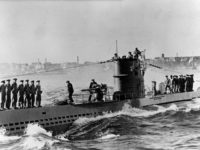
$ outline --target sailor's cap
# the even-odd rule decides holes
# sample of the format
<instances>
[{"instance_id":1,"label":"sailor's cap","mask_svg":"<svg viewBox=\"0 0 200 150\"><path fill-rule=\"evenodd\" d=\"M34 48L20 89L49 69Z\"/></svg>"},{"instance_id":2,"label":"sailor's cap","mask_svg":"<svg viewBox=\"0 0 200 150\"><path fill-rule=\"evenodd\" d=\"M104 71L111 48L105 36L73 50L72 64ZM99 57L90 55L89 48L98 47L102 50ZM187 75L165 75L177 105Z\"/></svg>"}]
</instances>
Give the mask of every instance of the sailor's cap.
<instances>
[{"instance_id":1,"label":"sailor's cap","mask_svg":"<svg viewBox=\"0 0 200 150\"><path fill-rule=\"evenodd\" d=\"M192 76L194 76L194 74L189 75Z\"/></svg>"},{"instance_id":2,"label":"sailor's cap","mask_svg":"<svg viewBox=\"0 0 200 150\"><path fill-rule=\"evenodd\" d=\"M17 79L18 78L14 78L12 79L16 81Z\"/></svg>"},{"instance_id":3,"label":"sailor's cap","mask_svg":"<svg viewBox=\"0 0 200 150\"><path fill-rule=\"evenodd\" d=\"M5 80L2 80L1 83L5 83Z\"/></svg>"},{"instance_id":4,"label":"sailor's cap","mask_svg":"<svg viewBox=\"0 0 200 150\"><path fill-rule=\"evenodd\" d=\"M11 80L9 79L5 80L9 82Z\"/></svg>"},{"instance_id":5,"label":"sailor's cap","mask_svg":"<svg viewBox=\"0 0 200 150\"><path fill-rule=\"evenodd\" d=\"M38 82L40 82L40 80L35 81Z\"/></svg>"},{"instance_id":6,"label":"sailor's cap","mask_svg":"<svg viewBox=\"0 0 200 150\"><path fill-rule=\"evenodd\" d=\"M33 82L34 82L34 80L30 81Z\"/></svg>"},{"instance_id":7,"label":"sailor's cap","mask_svg":"<svg viewBox=\"0 0 200 150\"><path fill-rule=\"evenodd\" d=\"M168 75L164 76L167 77L168 77Z\"/></svg>"},{"instance_id":8,"label":"sailor's cap","mask_svg":"<svg viewBox=\"0 0 200 150\"><path fill-rule=\"evenodd\" d=\"M24 82L24 80L20 80L20 82Z\"/></svg>"},{"instance_id":9,"label":"sailor's cap","mask_svg":"<svg viewBox=\"0 0 200 150\"><path fill-rule=\"evenodd\" d=\"M29 82L28 78L27 80L24 81Z\"/></svg>"},{"instance_id":10,"label":"sailor's cap","mask_svg":"<svg viewBox=\"0 0 200 150\"><path fill-rule=\"evenodd\" d=\"M69 83L69 80L67 80L66 83Z\"/></svg>"},{"instance_id":11,"label":"sailor's cap","mask_svg":"<svg viewBox=\"0 0 200 150\"><path fill-rule=\"evenodd\" d=\"M95 79L90 80L93 81L95 81Z\"/></svg>"}]
</instances>

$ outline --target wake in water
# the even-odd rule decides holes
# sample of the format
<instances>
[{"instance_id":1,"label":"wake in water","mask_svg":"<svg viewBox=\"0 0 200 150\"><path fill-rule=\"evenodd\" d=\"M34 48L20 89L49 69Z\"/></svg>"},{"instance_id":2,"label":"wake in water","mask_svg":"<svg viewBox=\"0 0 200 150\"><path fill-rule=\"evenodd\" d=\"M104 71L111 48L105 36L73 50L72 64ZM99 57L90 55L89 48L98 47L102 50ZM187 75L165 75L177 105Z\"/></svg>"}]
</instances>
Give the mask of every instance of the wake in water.
<instances>
[{"instance_id":1,"label":"wake in water","mask_svg":"<svg viewBox=\"0 0 200 150\"><path fill-rule=\"evenodd\" d=\"M55 137L53 137L51 132L47 132L47 131L37 124L29 124L23 136L5 136L5 129L0 129L0 149L7 150L15 149L18 150L27 150L50 149L77 149L85 146L85 150L88 145L84 145L81 141L85 140L89 141L93 143L91 147L97 146L96 143L104 141L118 141L117 143L126 139L134 141L135 143L143 141L147 141L151 142L145 144L149 147L151 147L154 149L159 148L156 142L160 137L164 138L160 142L161 147L166 144L167 144L176 148L179 148L180 145L183 146L183 142L187 146L191 145L190 141L193 139L196 141L200 138L200 132L198 131L200 126L199 115L200 117L200 98L192 101L175 105L177 104L172 104L164 107L162 106L156 106L145 109L132 108L130 105L126 104L121 111L113 113L106 113L101 116L94 117L90 118L80 118L75 121L71 127L69 131L62 135L58 135ZM191 134L193 132L192 136L187 136ZM162 137L163 133L166 136ZM74 140L77 141L74 144ZM199 145L196 142L195 145ZM182 136L184 138L179 138ZM190 142L187 144L185 143Z\"/></svg>"},{"instance_id":2,"label":"wake in water","mask_svg":"<svg viewBox=\"0 0 200 150\"><path fill-rule=\"evenodd\" d=\"M82 140L95 139L103 137L107 137L108 135L112 135L111 137L130 134L133 135L137 135L150 134L149 132L148 126L155 130L159 125L159 127L163 126L164 127L170 127L172 122L173 122L177 119L179 121L182 119L187 118L192 113L196 113L200 114L200 99L191 102L187 102L181 105L171 104L166 107L160 106L154 106L147 109L132 108L130 105L126 104L121 111L113 113L105 113L104 115L90 118L80 118L74 122L72 126L68 132L67 130L65 137L71 140ZM163 125L162 122L169 123ZM154 133L150 133L153 134L156 132L152 132Z\"/></svg>"}]
</instances>

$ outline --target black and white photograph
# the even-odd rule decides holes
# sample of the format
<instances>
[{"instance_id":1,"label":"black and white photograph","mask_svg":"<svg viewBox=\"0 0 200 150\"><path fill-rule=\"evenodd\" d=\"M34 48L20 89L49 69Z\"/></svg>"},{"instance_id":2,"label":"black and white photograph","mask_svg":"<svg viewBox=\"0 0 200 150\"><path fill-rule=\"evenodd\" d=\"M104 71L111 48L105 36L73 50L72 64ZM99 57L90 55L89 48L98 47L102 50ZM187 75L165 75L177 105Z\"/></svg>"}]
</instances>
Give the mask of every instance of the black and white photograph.
<instances>
[{"instance_id":1,"label":"black and white photograph","mask_svg":"<svg viewBox=\"0 0 200 150\"><path fill-rule=\"evenodd\" d=\"M200 150L200 0L0 0L0 150Z\"/></svg>"}]
</instances>

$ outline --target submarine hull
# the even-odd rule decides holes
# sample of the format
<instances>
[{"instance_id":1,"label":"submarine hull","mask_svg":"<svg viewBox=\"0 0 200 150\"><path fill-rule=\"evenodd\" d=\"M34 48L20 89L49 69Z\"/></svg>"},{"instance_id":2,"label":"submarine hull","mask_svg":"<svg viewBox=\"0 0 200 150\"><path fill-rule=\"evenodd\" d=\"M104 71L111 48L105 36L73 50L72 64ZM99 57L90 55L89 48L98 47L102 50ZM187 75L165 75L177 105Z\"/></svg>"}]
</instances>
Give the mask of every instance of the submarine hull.
<instances>
[{"instance_id":1,"label":"submarine hull","mask_svg":"<svg viewBox=\"0 0 200 150\"><path fill-rule=\"evenodd\" d=\"M49 131L52 131L54 135L58 134L63 133L68 130L71 124L76 120L81 117L94 117L102 114L106 112L108 113L115 112L122 110L125 103L127 103L133 106L138 108L154 105L159 105L178 102L192 100L192 99L200 97L200 90L195 92L189 92L172 94L153 96L155 97L143 98L128 99L117 101L98 102L82 104L64 105L51 106L47 107L33 108L24 109L10 110L0 111L0 127L6 128L6 134L10 135L11 134L23 134L28 124L32 123L36 123L40 125Z\"/></svg>"}]
</instances>

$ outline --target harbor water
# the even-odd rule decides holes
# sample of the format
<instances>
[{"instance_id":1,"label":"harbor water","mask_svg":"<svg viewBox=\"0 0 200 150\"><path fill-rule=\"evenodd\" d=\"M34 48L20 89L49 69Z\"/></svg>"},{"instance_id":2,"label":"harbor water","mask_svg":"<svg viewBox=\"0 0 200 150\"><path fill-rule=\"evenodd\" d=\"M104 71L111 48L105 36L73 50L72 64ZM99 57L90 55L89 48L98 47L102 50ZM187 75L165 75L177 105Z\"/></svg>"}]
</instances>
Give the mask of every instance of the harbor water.
<instances>
[{"instance_id":1,"label":"harbor water","mask_svg":"<svg viewBox=\"0 0 200 150\"><path fill-rule=\"evenodd\" d=\"M52 136L52 133L47 131L37 124L29 124L24 134L20 135L6 136L3 128L0 129L0 149L5 150L68 150L84 150L93 149L98 150L102 149L107 150L120 150L124 149L137 150L151 150L161 149L165 150L176 149L186 150L190 149L200 149L200 99L193 99L195 100L177 104L170 104L163 106L157 106L157 105L147 108L134 108L127 104L124 105L122 111L111 113L105 113L101 116L89 118L80 118L76 120L67 132L61 135ZM43 73L18 77L18 79L25 79L36 80L40 78L43 92L42 103L44 105L50 105L56 101L65 99L67 95L66 91L65 82L66 80L70 80L74 85L75 91L77 94L82 88L87 87L92 77L95 78L97 82L107 83L108 85L113 86L112 74L112 70L105 67L101 69L85 72L79 68L73 71L63 71ZM150 84L152 79L160 81L164 79L164 72L154 72L154 70L148 70L145 75L146 84ZM195 89L199 85L195 83ZM82 72L82 77L80 78L80 72ZM198 75L196 73L196 81ZM147 87L151 87L150 85L146 85ZM165 74L169 74L167 71Z\"/></svg>"}]
</instances>

